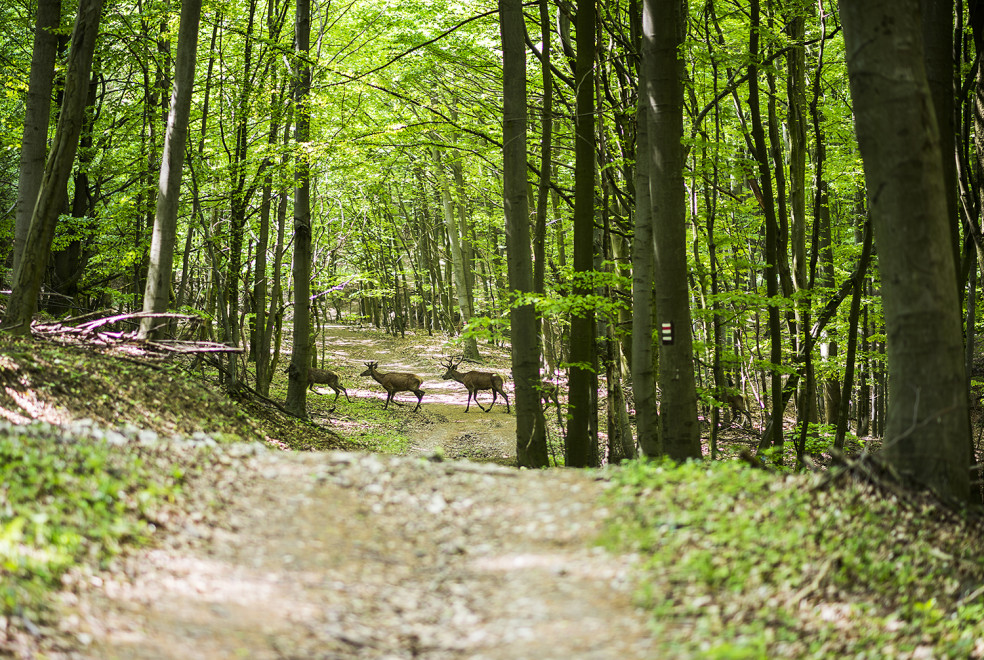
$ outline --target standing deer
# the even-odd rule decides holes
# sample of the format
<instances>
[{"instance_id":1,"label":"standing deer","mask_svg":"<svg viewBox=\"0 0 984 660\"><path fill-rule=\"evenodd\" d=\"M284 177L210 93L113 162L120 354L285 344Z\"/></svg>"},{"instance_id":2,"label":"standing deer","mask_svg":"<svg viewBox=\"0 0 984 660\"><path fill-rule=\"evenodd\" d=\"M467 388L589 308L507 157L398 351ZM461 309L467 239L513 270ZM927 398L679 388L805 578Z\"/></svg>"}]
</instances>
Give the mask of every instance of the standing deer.
<instances>
[{"instance_id":1,"label":"standing deer","mask_svg":"<svg viewBox=\"0 0 984 660\"><path fill-rule=\"evenodd\" d=\"M497 394L501 394L506 403L508 414L510 410L509 400L503 389L503 378L496 373L473 371L463 374L456 370L462 361L463 357L456 361L449 357L446 363L441 361L441 365L447 369L442 379L449 380L453 379L466 386L468 393L468 401L466 405L466 413L470 409L470 401L474 398L476 405L485 412L490 411L496 400ZM491 390L493 398L488 410L481 406L477 399L477 391Z\"/></svg>"},{"instance_id":2,"label":"standing deer","mask_svg":"<svg viewBox=\"0 0 984 660\"><path fill-rule=\"evenodd\" d=\"M367 370L359 374L364 377L371 377L382 385L387 392L387 398L384 407L384 411L396 393L406 391L414 393L417 397L417 404L413 411L419 409L424 391L419 388L422 382L420 377L414 374L397 372L381 373L377 371L378 362L366 362Z\"/></svg>"},{"instance_id":3,"label":"standing deer","mask_svg":"<svg viewBox=\"0 0 984 660\"><path fill-rule=\"evenodd\" d=\"M340 383L340 379L339 375L329 370L310 367L308 373L308 388L314 392L314 384L321 384L326 385L335 391L335 396L333 400L333 406L336 401L340 393L344 393L346 397L347 401L351 401L344 386ZM296 369L292 363L284 373L290 374L292 369Z\"/></svg>"}]
</instances>

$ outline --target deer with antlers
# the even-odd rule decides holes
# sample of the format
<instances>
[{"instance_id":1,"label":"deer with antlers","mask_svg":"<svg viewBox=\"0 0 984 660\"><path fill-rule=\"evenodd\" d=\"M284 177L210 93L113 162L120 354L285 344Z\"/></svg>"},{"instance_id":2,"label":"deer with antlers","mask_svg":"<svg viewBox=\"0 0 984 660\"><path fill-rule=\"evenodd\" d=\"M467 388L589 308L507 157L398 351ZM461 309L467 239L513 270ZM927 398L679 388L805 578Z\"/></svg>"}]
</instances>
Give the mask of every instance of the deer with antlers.
<instances>
[{"instance_id":1,"label":"deer with antlers","mask_svg":"<svg viewBox=\"0 0 984 660\"><path fill-rule=\"evenodd\" d=\"M406 391L414 393L417 397L417 404L412 413L419 409L424 391L419 388L422 382L420 377L414 374L397 372L381 373L377 371L378 362L366 362L367 370L359 374L364 377L371 377L383 386L387 393L387 398L384 407L384 411L396 393Z\"/></svg>"},{"instance_id":2,"label":"deer with antlers","mask_svg":"<svg viewBox=\"0 0 984 660\"><path fill-rule=\"evenodd\" d=\"M468 391L468 401L466 405L466 413L470 409L470 401L474 398L476 405L485 412L489 412L496 401L498 393L502 395L507 407L506 413L510 412L509 400L503 388L503 378L497 374L489 372L472 371L465 373L458 372L457 368L463 359L463 355L456 360L450 357L440 365L447 369L442 379L449 380L455 380L464 385ZM477 399L477 391L491 390L493 398L489 408L485 409Z\"/></svg>"}]
</instances>

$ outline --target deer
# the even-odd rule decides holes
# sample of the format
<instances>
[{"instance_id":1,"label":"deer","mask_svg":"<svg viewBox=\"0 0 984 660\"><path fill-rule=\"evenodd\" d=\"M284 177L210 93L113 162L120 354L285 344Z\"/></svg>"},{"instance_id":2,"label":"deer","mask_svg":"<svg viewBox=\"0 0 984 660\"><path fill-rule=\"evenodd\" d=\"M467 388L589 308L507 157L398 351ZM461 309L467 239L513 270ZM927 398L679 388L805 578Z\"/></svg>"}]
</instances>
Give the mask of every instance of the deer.
<instances>
[{"instance_id":1,"label":"deer","mask_svg":"<svg viewBox=\"0 0 984 660\"><path fill-rule=\"evenodd\" d=\"M326 385L336 392L332 404L334 405L340 393L344 393L348 402L352 402L347 391L341 383L339 375L329 370L309 367L308 374L308 389L315 392L314 387L317 384ZM296 369L292 363L284 373L290 374L292 369Z\"/></svg>"},{"instance_id":2,"label":"deer","mask_svg":"<svg viewBox=\"0 0 984 660\"><path fill-rule=\"evenodd\" d=\"M747 417L749 424L753 423L752 419L744 398L741 394L727 394L726 398L732 417L732 421L743 416ZM738 424L743 425L743 419Z\"/></svg>"},{"instance_id":3,"label":"deer","mask_svg":"<svg viewBox=\"0 0 984 660\"><path fill-rule=\"evenodd\" d=\"M420 377L414 374L397 372L381 373L377 371L378 362L366 362L367 369L359 375L365 377L370 377L382 385L387 392L387 398L383 410L387 409L389 403L397 392L413 392L417 397L417 404L412 412L417 411L420 407L424 391L419 388L422 382Z\"/></svg>"},{"instance_id":4,"label":"deer","mask_svg":"<svg viewBox=\"0 0 984 660\"><path fill-rule=\"evenodd\" d=\"M474 398L476 405L485 412L491 411L497 398L497 394L501 394L506 403L507 408L506 413L510 412L509 400L503 388L503 378L497 374L489 372L472 371L462 374L456 370L463 359L463 356L456 361L450 357L445 362L441 362L441 366L445 367L446 371L442 378L446 380L455 380L464 385L468 391L468 400L466 406L466 413L470 408L470 402ZM477 399L477 391L491 390L493 399L488 409L484 408Z\"/></svg>"},{"instance_id":5,"label":"deer","mask_svg":"<svg viewBox=\"0 0 984 660\"><path fill-rule=\"evenodd\" d=\"M339 375L329 370L310 367L308 374L308 388L313 391L315 384L321 384L326 385L336 392L333 401L333 405L336 401L340 393L344 393L348 402L352 402L345 388L341 383Z\"/></svg>"}]
</instances>

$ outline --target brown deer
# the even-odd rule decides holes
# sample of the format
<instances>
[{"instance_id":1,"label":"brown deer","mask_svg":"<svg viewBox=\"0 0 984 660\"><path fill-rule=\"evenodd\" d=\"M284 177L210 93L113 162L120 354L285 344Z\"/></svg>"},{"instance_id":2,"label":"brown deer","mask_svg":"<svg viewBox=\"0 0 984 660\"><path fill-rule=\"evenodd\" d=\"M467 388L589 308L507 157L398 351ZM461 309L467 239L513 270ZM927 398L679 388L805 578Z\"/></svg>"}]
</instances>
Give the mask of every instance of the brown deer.
<instances>
[{"instance_id":1,"label":"brown deer","mask_svg":"<svg viewBox=\"0 0 984 660\"><path fill-rule=\"evenodd\" d=\"M417 397L417 404L412 412L419 409L424 391L419 388L422 382L420 377L414 374L397 372L381 373L377 371L378 362L366 362L367 370L359 374L364 377L371 377L382 385L387 392L387 397L384 410L388 407L389 402L394 398L395 393L405 391L414 393Z\"/></svg>"},{"instance_id":2,"label":"brown deer","mask_svg":"<svg viewBox=\"0 0 984 660\"><path fill-rule=\"evenodd\" d=\"M464 385L468 391L468 399L465 412L469 411L470 403L473 398L480 409L486 412L490 411L497 399L497 394L501 394L506 403L508 414L510 410L509 400L503 388L503 378L497 374L489 372L472 371L462 374L456 370L462 361L463 357L456 361L449 357L446 362L441 362L441 366L447 369L442 379L449 380L453 379ZM487 410L477 401L477 391L491 390L493 399Z\"/></svg>"},{"instance_id":3,"label":"brown deer","mask_svg":"<svg viewBox=\"0 0 984 660\"><path fill-rule=\"evenodd\" d=\"M749 424L753 423L752 419L744 398L741 394L728 394L726 397L727 401L732 417L732 423L737 418L747 417ZM743 425L744 420L742 418L738 425Z\"/></svg>"},{"instance_id":4,"label":"brown deer","mask_svg":"<svg viewBox=\"0 0 984 660\"><path fill-rule=\"evenodd\" d=\"M333 401L333 405L336 401L340 393L344 393L347 401L351 402L347 391L341 383L339 375L329 370L315 368L311 367L308 373L308 386L313 392L315 384L321 384L326 385L336 392Z\"/></svg>"},{"instance_id":5,"label":"brown deer","mask_svg":"<svg viewBox=\"0 0 984 660\"><path fill-rule=\"evenodd\" d=\"M313 391L316 384L321 384L326 385L335 391L335 397L333 400L333 405L336 401L340 393L344 393L346 397L347 401L351 402L347 391L341 383L339 375L329 370L310 367L308 373L308 388ZM292 370L296 369L292 363L284 373L290 375Z\"/></svg>"}]
</instances>

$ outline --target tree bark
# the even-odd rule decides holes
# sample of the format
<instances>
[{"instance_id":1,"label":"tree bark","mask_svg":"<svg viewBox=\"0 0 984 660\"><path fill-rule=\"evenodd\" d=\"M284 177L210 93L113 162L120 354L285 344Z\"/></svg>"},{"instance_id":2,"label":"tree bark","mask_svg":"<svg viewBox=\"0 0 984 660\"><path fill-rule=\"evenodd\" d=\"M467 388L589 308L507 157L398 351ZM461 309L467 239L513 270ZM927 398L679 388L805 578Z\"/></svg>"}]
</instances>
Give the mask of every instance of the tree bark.
<instances>
[{"instance_id":1,"label":"tree bark","mask_svg":"<svg viewBox=\"0 0 984 660\"><path fill-rule=\"evenodd\" d=\"M175 69L174 84L167 122L148 272L143 307L143 312L158 313L166 311L170 293L174 250L177 233L177 219L186 141L188 136L190 111L197 55L198 37L202 0L182 0ZM145 338L153 336L155 319L145 318L141 321L139 336Z\"/></svg>"},{"instance_id":2,"label":"tree bark","mask_svg":"<svg viewBox=\"0 0 984 660\"><path fill-rule=\"evenodd\" d=\"M528 214L526 150L527 118L526 97L525 29L521 0L500 0L499 6L503 57L503 187L506 228L509 287L512 294L521 295L533 293L533 281ZM517 462L520 467L547 467L548 459L543 414L539 404L539 354L534 307L532 303L519 304L510 300L510 312L512 347L512 370L516 385L515 401L517 420Z\"/></svg>"},{"instance_id":3,"label":"tree bark","mask_svg":"<svg viewBox=\"0 0 984 660\"><path fill-rule=\"evenodd\" d=\"M751 0L751 36L749 44L751 63L749 67L749 112L752 124L752 136L756 160L759 167L759 175L762 194L762 205L765 218L765 250L766 262L765 275L767 294L770 301L776 300L779 294L778 226L773 201L772 176L769 166L760 112L758 74L760 17L760 0ZM774 303L769 305L768 324L771 347L770 362L775 366L771 370L771 391L773 430L773 448L776 452L776 459L781 465L783 445L783 416L784 412L782 378L778 368L782 359L782 339L779 308Z\"/></svg>"},{"instance_id":4,"label":"tree bark","mask_svg":"<svg viewBox=\"0 0 984 660\"><path fill-rule=\"evenodd\" d=\"M2 327L13 334L28 334L37 303L42 277L47 263L58 215L64 207L67 191L66 186L75 157L83 122L93 56L102 10L102 0L80 0L78 13L72 35L62 106L51 150L49 154L18 269L14 273L13 285Z\"/></svg>"},{"instance_id":5,"label":"tree bark","mask_svg":"<svg viewBox=\"0 0 984 660\"><path fill-rule=\"evenodd\" d=\"M58 36L54 33L60 24L61 0L39 0L37 10L31 65L26 102L25 121L22 137L19 177L16 204L13 271L16 272L27 236L44 170L47 149L54 74L54 66L58 48Z\"/></svg>"},{"instance_id":6,"label":"tree bark","mask_svg":"<svg viewBox=\"0 0 984 660\"><path fill-rule=\"evenodd\" d=\"M308 370L311 365L310 304L311 245L312 241L310 199L310 165L306 151L306 145L309 140L310 118L311 67L308 61L310 49L310 0L296 0L295 37L295 63L297 74L295 93L295 140L298 146L295 174L293 279L294 289L293 350L289 374L286 406L290 412L300 417L306 417L306 391L308 383Z\"/></svg>"},{"instance_id":7,"label":"tree bark","mask_svg":"<svg viewBox=\"0 0 984 660\"><path fill-rule=\"evenodd\" d=\"M596 9L594 0L578 0L576 22L576 59L575 63L576 99L573 234L573 255L575 278L573 292L575 297L587 297L593 290L588 280L593 269L593 244L595 189L595 83L594 78ZM571 417L566 440L566 464L570 467L589 467L598 463L596 391L597 387L596 327L594 310L586 305L571 315L571 363L569 381L569 408Z\"/></svg>"},{"instance_id":8,"label":"tree bark","mask_svg":"<svg viewBox=\"0 0 984 660\"><path fill-rule=\"evenodd\" d=\"M683 40L687 13L685 0L645 0L644 5L650 6L651 21L643 22L643 40L650 43L653 63L647 83L651 123L649 155L653 226L656 249L655 267L656 315L660 337L659 348L659 383L661 392L660 429L663 449L666 455L676 460L701 457L701 448L697 412L687 266L686 223L686 195L683 176L684 158L683 139L683 63L679 50Z\"/></svg>"},{"instance_id":9,"label":"tree bark","mask_svg":"<svg viewBox=\"0 0 984 660\"><path fill-rule=\"evenodd\" d=\"M644 2L642 6L643 31L651 36L642 40L639 66L640 76L640 88L637 111L637 150L635 180L636 196L634 232L632 248L633 305L631 371L635 403L638 444L643 455L653 457L662 455L663 449L660 440L656 386L656 353L653 342L654 314L654 290L656 248L653 230L653 214L650 178L652 151L650 144L651 104L648 99L653 61L652 20L653 2Z\"/></svg>"},{"instance_id":10,"label":"tree bark","mask_svg":"<svg viewBox=\"0 0 984 660\"><path fill-rule=\"evenodd\" d=\"M968 446L970 439L960 306L955 285L956 269L951 241L939 130L923 62L923 44L918 0L844 0L841 9L857 134L864 165L869 202L878 249L887 339L887 361L889 377L889 404L883 453L901 474L931 488L942 496L964 501L969 495Z\"/></svg>"}]
</instances>

